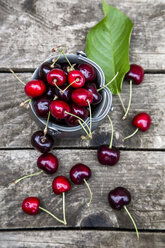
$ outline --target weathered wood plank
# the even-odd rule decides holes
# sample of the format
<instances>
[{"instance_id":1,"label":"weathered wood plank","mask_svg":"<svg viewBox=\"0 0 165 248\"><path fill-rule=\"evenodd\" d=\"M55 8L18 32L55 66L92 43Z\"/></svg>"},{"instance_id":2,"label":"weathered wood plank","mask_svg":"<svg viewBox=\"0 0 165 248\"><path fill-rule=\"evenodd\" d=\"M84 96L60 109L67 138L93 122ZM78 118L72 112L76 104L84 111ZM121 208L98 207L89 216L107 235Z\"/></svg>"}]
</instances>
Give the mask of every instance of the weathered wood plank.
<instances>
[{"instance_id":1,"label":"weathered wood plank","mask_svg":"<svg viewBox=\"0 0 165 248\"><path fill-rule=\"evenodd\" d=\"M136 237L134 233L127 232L97 231L67 231L57 230L55 231L27 231L25 232L21 231L17 232L0 232L0 238L1 248L18 248L23 247L34 248L46 248L50 247L57 248L66 248L64 247L73 248L86 248L88 247L93 248L97 247L98 248L119 248L123 247L132 248L132 247L137 248L164 248L165 242L165 235L162 233L140 233L140 241L137 241Z\"/></svg>"},{"instance_id":2,"label":"weathered wood plank","mask_svg":"<svg viewBox=\"0 0 165 248\"><path fill-rule=\"evenodd\" d=\"M164 94L165 90L165 74L146 74L145 76L144 83L139 86L133 86L133 97L129 117L124 121L121 120L123 114L118 97L116 96L113 97L113 104L114 110L111 115L114 125L114 144L119 147L134 148L146 148L165 149L165 131L164 127L165 119L165 114L164 110L165 102ZM19 107L19 103L25 99L25 96L23 88L11 74L5 73L0 73L1 82L0 99L1 99L0 106L0 148L9 147L18 147L25 148L30 147L30 138L33 132L38 129L35 123L31 119L27 110ZM89 142L81 142L80 138L73 140L61 139L56 139L55 146L58 147L94 147L104 143L109 143L110 135L110 126L107 118L106 117L101 126L94 132L93 139ZM121 142L122 138L133 132L134 129L131 124L132 117L136 114L144 111L150 114L152 118L152 124L149 130L145 133L139 132L134 138L127 140L124 144ZM122 95L125 105L128 103L129 93L129 87L128 83L124 83ZM31 79L31 73L18 74L25 82Z\"/></svg>"},{"instance_id":3,"label":"weathered wood plank","mask_svg":"<svg viewBox=\"0 0 165 248\"><path fill-rule=\"evenodd\" d=\"M34 68L42 61L49 56L52 48L57 45L66 44L69 52L74 52L85 49L85 41L88 30L104 17L103 16L101 5L101 1L95 0L87 1L67 0L63 1L57 0L43 0L39 1L35 0L17 0L13 2L7 0L0 3L1 28L0 26L1 38L0 67ZM165 34L165 28L164 23L165 19L164 10L164 0L151 0L147 1L141 0L124 1L120 0L108 0L107 2L125 12L134 22L134 28L131 41L130 58L131 62L139 63L146 69L165 69L165 48L164 44Z\"/></svg>"},{"instance_id":4,"label":"weathered wood plank","mask_svg":"<svg viewBox=\"0 0 165 248\"><path fill-rule=\"evenodd\" d=\"M132 223L124 210L120 211L112 210L109 206L107 199L108 192L115 187L119 186L123 186L129 189L132 195L132 200L128 208L132 214L136 221L139 229L165 229L165 176L165 158L163 152L122 151L120 160L117 166L111 167L102 166L97 162L96 155L96 150L57 150L53 152L59 157L60 165L57 175L62 175L69 176L69 169L76 163L81 162L87 164L92 169L92 176L89 183L93 192L93 199L91 207L87 207L87 203L89 198L89 194L87 188L83 185L76 186L72 184L72 191L66 194L66 214L68 223L68 227L103 227L128 228L133 229ZM44 174L22 181L15 186L12 182L24 175L30 174L39 170L36 167L36 163L39 152L29 150L5 151L0 151L0 166L1 170L0 185L0 229L21 228L30 228L57 227L62 225L56 222L53 218L42 212L36 216L28 216L22 212L21 205L23 199L29 196L38 196L41 201L41 206L55 213L58 217L62 217L62 197L53 195L51 185L52 181L55 176L48 176Z\"/></svg>"}]
</instances>

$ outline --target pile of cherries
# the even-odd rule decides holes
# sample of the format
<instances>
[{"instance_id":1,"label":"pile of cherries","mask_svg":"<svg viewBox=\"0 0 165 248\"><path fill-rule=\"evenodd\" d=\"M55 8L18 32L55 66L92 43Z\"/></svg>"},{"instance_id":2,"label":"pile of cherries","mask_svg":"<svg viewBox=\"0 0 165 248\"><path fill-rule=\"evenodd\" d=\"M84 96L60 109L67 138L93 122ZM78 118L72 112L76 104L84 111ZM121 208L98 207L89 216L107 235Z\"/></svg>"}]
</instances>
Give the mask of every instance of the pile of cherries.
<instances>
[{"instance_id":1,"label":"pile of cherries","mask_svg":"<svg viewBox=\"0 0 165 248\"><path fill-rule=\"evenodd\" d=\"M47 126L49 121L49 118L56 123L64 123L69 126L74 126L78 125L90 115L91 109L90 105L94 106L100 103L102 98L96 83L96 77L94 68L88 64L71 65L66 56L68 63L58 64L56 59L50 62L43 63L39 71L39 79L32 80L25 85L24 89L26 94L30 99L26 101L30 102L32 98L36 99L35 106L37 115L42 118L47 118ZM36 131L31 138L31 143L39 152L44 153L37 159L37 165L40 171L33 174L22 177L15 181L15 184L26 178L37 175L43 172L47 174L55 174L59 165L58 158L49 151L53 148L54 142L53 137L48 134L44 131ZM29 197L24 200L22 204L22 208L25 213L32 215L37 214L40 209L49 214L61 223L66 224L65 209L65 192L71 191L71 183L65 176L61 175L54 178L52 185L53 192L58 195L63 194L63 220L60 219L53 214L40 206L40 200L36 197ZM128 214L132 221L136 230L137 236L139 238L137 227L133 219L126 206L131 200L131 195L129 191L122 187L117 187L109 192L108 196L108 200L111 207L118 210L124 208ZM98 148L97 157L99 162L103 165L114 166L119 160L120 156L120 152L116 147L112 146L113 142L113 125L110 116L107 115L111 125L112 134L111 135L110 145L102 145ZM80 184L85 183L90 193L90 199L87 205L90 205L92 198L92 193L87 181L91 176L91 171L89 167L79 162L70 169L70 179L75 184ZM138 130L144 131L143 132L148 130L151 122L150 116L146 113L140 113L134 117L132 124L137 128L134 133L123 139L131 138ZM130 70L126 75L126 79L130 81L130 90L132 86L132 80L135 84L139 84L143 81L144 73L142 67L135 65L131 65ZM131 101L129 101L129 105L124 118L127 116Z\"/></svg>"}]
</instances>

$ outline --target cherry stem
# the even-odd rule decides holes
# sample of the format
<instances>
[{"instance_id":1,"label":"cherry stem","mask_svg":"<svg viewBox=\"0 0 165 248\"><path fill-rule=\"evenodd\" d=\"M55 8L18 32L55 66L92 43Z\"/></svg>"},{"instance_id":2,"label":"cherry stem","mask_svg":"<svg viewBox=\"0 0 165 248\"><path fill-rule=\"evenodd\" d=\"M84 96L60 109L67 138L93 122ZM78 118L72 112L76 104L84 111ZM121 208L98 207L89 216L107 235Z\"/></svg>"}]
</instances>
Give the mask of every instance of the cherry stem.
<instances>
[{"instance_id":1,"label":"cherry stem","mask_svg":"<svg viewBox=\"0 0 165 248\"><path fill-rule=\"evenodd\" d=\"M65 205L65 192L62 193L63 199L63 217L64 225L66 225L67 224L66 219Z\"/></svg>"},{"instance_id":2,"label":"cherry stem","mask_svg":"<svg viewBox=\"0 0 165 248\"><path fill-rule=\"evenodd\" d=\"M24 106L28 101L28 104L30 104L32 100L31 98L29 99L28 99L23 102L21 102L19 106L21 107Z\"/></svg>"},{"instance_id":3,"label":"cherry stem","mask_svg":"<svg viewBox=\"0 0 165 248\"><path fill-rule=\"evenodd\" d=\"M90 132L90 136L92 136L92 115L91 106L89 100L87 100L89 108L90 118L90 127L89 128Z\"/></svg>"},{"instance_id":4,"label":"cherry stem","mask_svg":"<svg viewBox=\"0 0 165 248\"><path fill-rule=\"evenodd\" d=\"M26 178L27 178L41 174L43 171L42 170L38 172L36 172L36 173L24 176L18 179L14 182L16 184L22 180Z\"/></svg>"},{"instance_id":5,"label":"cherry stem","mask_svg":"<svg viewBox=\"0 0 165 248\"><path fill-rule=\"evenodd\" d=\"M112 80L107 83L107 84L102 87L98 89L97 88L97 92L98 92L106 87L110 84L115 80L119 73L118 71L116 74L112 79Z\"/></svg>"},{"instance_id":6,"label":"cherry stem","mask_svg":"<svg viewBox=\"0 0 165 248\"><path fill-rule=\"evenodd\" d=\"M74 70L74 69L69 60L65 54L63 50L62 53L67 61L72 70ZM60 51L59 48L58 51Z\"/></svg>"},{"instance_id":7,"label":"cherry stem","mask_svg":"<svg viewBox=\"0 0 165 248\"><path fill-rule=\"evenodd\" d=\"M82 118L78 116L73 114L66 111L64 112L78 119L85 124L89 131L90 133L90 129L86 123ZM81 122L81 124L82 124L82 123ZM86 130L86 132L87 132L87 131Z\"/></svg>"},{"instance_id":8,"label":"cherry stem","mask_svg":"<svg viewBox=\"0 0 165 248\"><path fill-rule=\"evenodd\" d=\"M117 94L119 98L121 105L124 111L125 113L126 111L123 101L119 92Z\"/></svg>"},{"instance_id":9,"label":"cherry stem","mask_svg":"<svg viewBox=\"0 0 165 248\"><path fill-rule=\"evenodd\" d=\"M55 64L59 59L63 53L66 48L64 48L61 52L59 56L55 59L54 59L52 64L51 67L54 67Z\"/></svg>"},{"instance_id":10,"label":"cherry stem","mask_svg":"<svg viewBox=\"0 0 165 248\"><path fill-rule=\"evenodd\" d=\"M9 71L15 76L15 79L16 77L18 81L24 85L26 85L16 74L10 67Z\"/></svg>"},{"instance_id":11,"label":"cherry stem","mask_svg":"<svg viewBox=\"0 0 165 248\"><path fill-rule=\"evenodd\" d=\"M87 138L91 139L91 137L89 133L87 131L79 119L78 121L79 123L81 127L82 127L86 134L87 134L88 138L85 137L86 136L81 136L82 139L87 139L85 140L89 139Z\"/></svg>"},{"instance_id":12,"label":"cherry stem","mask_svg":"<svg viewBox=\"0 0 165 248\"><path fill-rule=\"evenodd\" d=\"M79 82L79 79L78 78L71 83L63 90L62 90L59 88L63 94L72 84L76 83L74 82Z\"/></svg>"},{"instance_id":13,"label":"cherry stem","mask_svg":"<svg viewBox=\"0 0 165 248\"><path fill-rule=\"evenodd\" d=\"M45 137L47 133L47 129L50 117L50 111L49 111L47 119L46 125L44 129L44 135L42 139L43 143L45 141Z\"/></svg>"},{"instance_id":14,"label":"cherry stem","mask_svg":"<svg viewBox=\"0 0 165 248\"><path fill-rule=\"evenodd\" d=\"M122 143L123 142L127 139L131 138L133 136L137 133L139 129L137 128L132 134L122 139Z\"/></svg>"},{"instance_id":15,"label":"cherry stem","mask_svg":"<svg viewBox=\"0 0 165 248\"><path fill-rule=\"evenodd\" d=\"M126 111L125 114L122 119L125 120L129 111L131 103L132 97L132 79L130 82L130 93L128 106Z\"/></svg>"},{"instance_id":16,"label":"cherry stem","mask_svg":"<svg viewBox=\"0 0 165 248\"><path fill-rule=\"evenodd\" d=\"M87 181L85 180L87 179L83 179L85 184L86 184L87 187L89 191L90 195L90 199L88 203L87 202L88 207L89 207L92 201L92 192L90 187Z\"/></svg>"},{"instance_id":17,"label":"cherry stem","mask_svg":"<svg viewBox=\"0 0 165 248\"><path fill-rule=\"evenodd\" d=\"M40 209L50 215L59 222L63 224L65 224L63 220L60 219L53 214L47 210L39 206L39 210Z\"/></svg>"},{"instance_id":18,"label":"cherry stem","mask_svg":"<svg viewBox=\"0 0 165 248\"><path fill-rule=\"evenodd\" d=\"M111 128L111 138L109 148L112 148L113 138L113 133L114 133L112 120L111 119L109 115L107 115L108 118L110 122Z\"/></svg>"},{"instance_id":19,"label":"cherry stem","mask_svg":"<svg viewBox=\"0 0 165 248\"><path fill-rule=\"evenodd\" d=\"M135 222L132 216L128 210L126 206L124 206L124 210L125 209L133 224L134 225L137 237L138 241L139 239L139 234L136 223Z\"/></svg>"}]
</instances>

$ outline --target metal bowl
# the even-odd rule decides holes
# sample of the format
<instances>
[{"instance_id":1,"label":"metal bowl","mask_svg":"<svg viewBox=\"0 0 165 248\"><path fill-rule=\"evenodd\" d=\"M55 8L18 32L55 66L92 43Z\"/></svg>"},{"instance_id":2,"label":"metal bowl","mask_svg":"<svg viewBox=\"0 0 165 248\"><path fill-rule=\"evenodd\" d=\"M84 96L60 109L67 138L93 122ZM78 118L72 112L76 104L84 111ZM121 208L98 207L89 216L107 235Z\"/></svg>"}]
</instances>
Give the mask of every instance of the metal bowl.
<instances>
[{"instance_id":1,"label":"metal bowl","mask_svg":"<svg viewBox=\"0 0 165 248\"><path fill-rule=\"evenodd\" d=\"M106 86L104 89L100 91L100 94L102 94L102 102L97 105L92 113L92 131L93 131L98 127L110 110L111 109L112 99L112 95L110 91ZM81 126L70 127L63 125L56 124L50 121L48 125L48 132L50 135L62 138L62 137L69 138L77 137L83 135L85 135L85 133ZM105 85L105 79L104 74L101 68L94 62L86 57L86 54L80 51L75 54L68 54L66 55L71 63L72 64L76 63L77 64L87 63L93 66L95 70L96 76L96 82L99 88ZM36 100L32 100L31 105L31 111L32 117L41 129L45 129L44 128L46 124L46 120L37 116L34 106ZM31 79L35 79L39 78L39 72L41 65L45 62L53 61L51 59L56 58L56 56L48 59L43 62L34 72ZM65 57L61 56L57 63L65 63L66 61ZM86 121L87 125L89 125L89 118L87 118Z\"/></svg>"}]
</instances>

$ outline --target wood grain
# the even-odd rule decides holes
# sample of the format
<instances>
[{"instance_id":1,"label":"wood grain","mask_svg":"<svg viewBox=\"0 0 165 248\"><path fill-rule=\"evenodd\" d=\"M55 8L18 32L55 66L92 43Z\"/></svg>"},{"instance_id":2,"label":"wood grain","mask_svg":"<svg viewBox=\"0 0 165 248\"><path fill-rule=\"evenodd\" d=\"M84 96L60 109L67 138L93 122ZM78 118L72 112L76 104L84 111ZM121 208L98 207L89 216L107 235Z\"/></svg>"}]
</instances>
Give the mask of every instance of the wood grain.
<instances>
[{"instance_id":1,"label":"wood grain","mask_svg":"<svg viewBox=\"0 0 165 248\"><path fill-rule=\"evenodd\" d=\"M101 4L101 0L82 1L74 0L66 0L62 1L58 0L43 0L39 1L35 0L15 0L14 4L9 0L0 0L0 23L1 41L0 68L10 67L23 68L35 68L41 61L50 56L51 49L55 46L65 44L69 53L81 50L85 50L85 41L87 33L97 22L103 18L103 14ZM123 11L132 19L134 26L131 42L130 57L130 61L141 64L145 69L156 70L165 70L165 48L164 44L165 34L165 28L164 24L165 18L164 6L165 8L164 0L151 0L147 1L141 0L124 1L120 0L107 0L107 2Z\"/></svg>"},{"instance_id":2,"label":"wood grain","mask_svg":"<svg viewBox=\"0 0 165 248\"><path fill-rule=\"evenodd\" d=\"M165 166L164 168L165 161L164 152L121 151L121 157L119 162L116 166L112 167L103 166L98 163L96 157L97 151L88 149L86 150L64 150L60 149L53 152L59 159L59 169L56 175L48 176L45 174L26 179L14 186L12 182L24 175L27 175L38 171L36 164L39 153L35 151L28 150L6 151L0 151L0 166L1 170L0 185L0 229L31 228L64 227L51 217L42 211L37 216L30 216L23 213L21 207L23 199L29 196L38 196L41 201L41 206L55 213L58 217L62 218L62 197L54 195L51 186L53 178L58 175L64 175L69 177L70 168L76 163L81 162L89 166L92 171L92 176L89 183L93 192L93 199L91 207L87 207L87 203L89 199L89 193L85 185L72 185L72 189L66 196L66 214L68 223L67 227L84 227L93 228L97 227L134 229L132 223L124 210L120 211L111 210L107 200L107 195L110 190L118 186L122 186L128 188L132 195L132 200L128 208L137 223L138 229L165 229Z\"/></svg>"},{"instance_id":3,"label":"wood grain","mask_svg":"<svg viewBox=\"0 0 165 248\"><path fill-rule=\"evenodd\" d=\"M94 248L119 248L123 247L132 248L132 247L137 248L164 248L165 240L165 235L162 233L140 233L140 241L137 241L134 233L127 232L97 231L65 231L59 230L61 231L55 230L57 231L25 231L27 232L22 231L16 232L0 232L0 238L1 248L18 248L22 247L35 248L51 248L49 247L58 248L66 248L64 247L73 248L89 248L87 247Z\"/></svg>"},{"instance_id":4,"label":"wood grain","mask_svg":"<svg viewBox=\"0 0 165 248\"><path fill-rule=\"evenodd\" d=\"M164 126L165 120L165 110L164 112L165 100L164 96L165 88L165 74L146 74L144 81L140 86L133 85L133 97L130 112L127 120L123 121L121 120L123 113L119 100L117 96L113 96L113 103L114 111L110 113L114 126L114 146L134 149L135 148L144 148L165 149L165 130ZM0 95L1 102L0 103L0 147L2 148L6 147L11 148L27 148L31 147L30 138L33 133L38 130L38 128L25 108L20 108L19 103L26 99L22 85L10 74L6 73L0 73L1 86ZM55 139L55 147L95 147L105 143L109 143L110 139L110 127L108 119L106 117L102 124L94 133L92 141L83 141L79 138L73 140L61 139ZM134 127L132 127L131 122L133 116L140 112L146 112L150 114L152 119L152 124L149 130L145 133L140 132L132 139L122 142L122 138L130 134L134 131ZM129 84L124 81L122 95L125 105L128 105L129 91ZM26 82L31 79L31 73L19 73L20 78Z\"/></svg>"}]
</instances>

